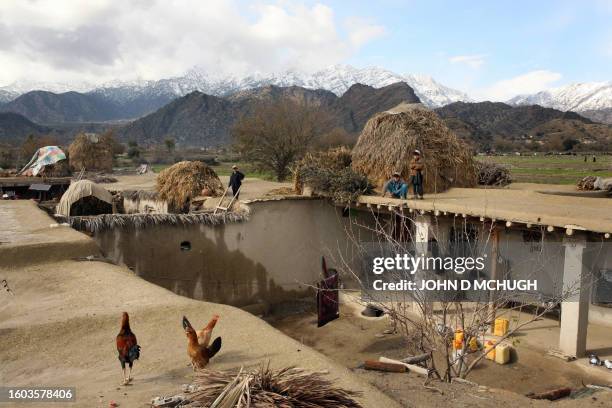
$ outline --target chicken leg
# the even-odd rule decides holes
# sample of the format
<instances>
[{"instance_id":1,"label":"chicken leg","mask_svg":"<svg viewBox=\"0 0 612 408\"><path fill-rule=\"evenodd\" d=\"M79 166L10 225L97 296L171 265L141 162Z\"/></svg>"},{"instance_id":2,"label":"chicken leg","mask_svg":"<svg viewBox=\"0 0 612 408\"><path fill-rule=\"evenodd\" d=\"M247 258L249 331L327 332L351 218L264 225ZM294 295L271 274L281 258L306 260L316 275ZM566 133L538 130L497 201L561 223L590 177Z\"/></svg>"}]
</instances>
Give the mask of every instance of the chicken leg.
<instances>
[{"instance_id":1,"label":"chicken leg","mask_svg":"<svg viewBox=\"0 0 612 408\"><path fill-rule=\"evenodd\" d=\"M130 364L129 368L129 372L127 381L129 384L133 380L132 373L132 367Z\"/></svg>"}]
</instances>

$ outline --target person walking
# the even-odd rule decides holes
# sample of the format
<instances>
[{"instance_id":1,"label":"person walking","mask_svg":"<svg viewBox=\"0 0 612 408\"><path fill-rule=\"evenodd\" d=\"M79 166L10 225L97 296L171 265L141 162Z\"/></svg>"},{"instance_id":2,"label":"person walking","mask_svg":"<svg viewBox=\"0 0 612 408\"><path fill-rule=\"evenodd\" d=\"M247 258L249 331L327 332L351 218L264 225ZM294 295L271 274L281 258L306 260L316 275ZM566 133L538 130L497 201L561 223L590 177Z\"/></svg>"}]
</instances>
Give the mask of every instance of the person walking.
<instances>
[{"instance_id":1,"label":"person walking","mask_svg":"<svg viewBox=\"0 0 612 408\"><path fill-rule=\"evenodd\" d=\"M243 173L239 171L239 169L237 165L233 165L232 168L232 173L229 180L229 185L232 189L233 195L235 196L235 200L239 198L239 190L242 184L242 181L245 177Z\"/></svg>"},{"instance_id":2,"label":"person walking","mask_svg":"<svg viewBox=\"0 0 612 408\"><path fill-rule=\"evenodd\" d=\"M422 172L424 168L424 164L419 150L414 150L412 159L410 163L410 183L412 186L415 199L423 199L423 176Z\"/></svg>"}]
</instances>

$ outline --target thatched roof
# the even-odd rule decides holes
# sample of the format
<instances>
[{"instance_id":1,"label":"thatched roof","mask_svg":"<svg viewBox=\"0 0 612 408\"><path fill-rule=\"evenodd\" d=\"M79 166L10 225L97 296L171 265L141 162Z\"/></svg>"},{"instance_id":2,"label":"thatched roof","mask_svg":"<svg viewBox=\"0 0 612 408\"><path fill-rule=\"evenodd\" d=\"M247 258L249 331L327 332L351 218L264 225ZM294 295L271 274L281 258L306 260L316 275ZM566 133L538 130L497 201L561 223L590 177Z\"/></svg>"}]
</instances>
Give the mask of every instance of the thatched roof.
<instances>
[{"instance_id":1,"label":"thatched roof","mask_svg":"<svg viewBox=\"0 0 612 408\"><path fill-rule=\"evenodd\" d=\"M184 226L200 224L207 225L215 225L246 221L249 216L249 212L230 212L214 214L210 212L208 213L186 214L108 214L93 216L75 216L69 217L56 215L55 218L60 222L67 222L71 227L81 231L87 231L93 233L106 230L119 229L144 229L148 227L161 225L178 226Z\"/></svg>"},{"instance_id":2,"label":"thatched roof","mask_svg":"<svg viewBox=\"0 0 612 408\"><path fill-rule=\"evenodd\" d=\"M459 139L434 112L425 108L419 104L401 104L389 111L378 113L369 120L363 130L353 151L352 158L352 166L355 171L363 173L380 186L388 179L394 171L398 171L404 179L408 180L410 173L409 166L413 152L416 148L421 151L425 167L424 172L424 188L426 193L441 192L452 186L461 187L470 187L475 185L477 180L477 172L472 152L466 143Z\"/></svg>"},{"instance_id":3,"label":"thatched roof","mask_svg":"<svg viewBox=\"0 0 612 408\"><path fill-rule=\"evenodd\" d=\"M112 172L113 154L112 138L106 134L99 137L96 135L81 133L75 139L68 149L69 155L69 160L71 168L76 171L81 171L83 168L88 171L95 171Z\"/></svg>"},{"instance_id":4,"label":"thatched roof","mask_svg":"<svg viewBox=\"0 0 612 408\"><path fill-rule=\"evenodd\" d=\"M181 210L190 199L202 194L202 190L207 189L210 196L219 196L223 194L223 186L214 170L201 161L183 161L163 170L157 177L157 191L159 192L160 198L167 201L170 207L176 210Z\"/></svg>"}]
</instances>

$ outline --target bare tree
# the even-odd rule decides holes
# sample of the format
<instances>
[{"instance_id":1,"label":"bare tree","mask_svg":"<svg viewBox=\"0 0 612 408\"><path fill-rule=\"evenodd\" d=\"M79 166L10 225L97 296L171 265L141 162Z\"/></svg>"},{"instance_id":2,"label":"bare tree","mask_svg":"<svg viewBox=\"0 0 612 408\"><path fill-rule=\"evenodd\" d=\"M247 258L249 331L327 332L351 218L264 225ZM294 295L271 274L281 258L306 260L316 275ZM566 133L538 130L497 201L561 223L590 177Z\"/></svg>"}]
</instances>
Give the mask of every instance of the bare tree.
<instances>
[{"instance_id":1,"label":"bare tree","mask_svg":"<svg viewBox=\"0 0 612 408\"><path fill-rule=\"evenodd\" d=\"M440 250L448 255L448 248L444 248L443 240L448 242L450 236L442 234L435 221L429 228L431 235L429 242L417 242L415 235L416 211L411 214L403 210L396 210L384 216L372 208L371 213L374 224L359 222L357 218L352 221L347 233L357 253L350 261L338 250L335 261L340 271L357 282L360 289L355 299L364 304L374 305L389 315L395 331L405 337L408 355L429 355L425 363L431 375L449 383L454 377L465 378L488 353L490 349L505 341L517 332L555 310L563 301L573 298L579 290L584 290L585 282L593 283L592 276L583 277L584 281L578 282L553 281L554 294L542 297L538 294L531 293L531 298L525 301L517 298L517 292L494 292L484 293L475 298L465 298L449 292L442 295L426 290L387 292L384 297L372 296L372 285L355 263L355 258L371 257L372 247L394 254L424 252L431 254L431 242L442 243ZM453 220L454 241L460 236L462 244L472 256L485 256L491 261L485 274L476 279L504 280L510 276L509 270L501 271L497 270L503 259L499 252L499 227L489 222L482 222L478 226L478 241L475 240L470 230L474 223L469 224L466 219L459 217ZM402 272L391 272L385 281L398 282L407 279L415 281L433 278L420 270L414 276L408 276ZM500 337L490 336L490 332L498 316L509 317L510 323L507 333ZM541 260L542 270L549 261L549 254L536 255ZM455 342L457 329L462 333L460 345ZM433 279L446 279L437 272ZM373 240L366 244L363 240L364 235ZM544 241L544 233L538 238ZM485 347L487 340L493 343ZM523 265L516 265L521 270Z\"/></svg>"},{"instance_id":2,"label":"bare tree","mask_svg":"<svg viewBox=\"0 0 612 408\"><path fill-rule=\"evenodd\" d=\"M263 103L250 115L242 117L235 125L232 132L236 149L245 160L253 163L262 169L272 171L278 181L284 181L290 173L290 165L303 156L328 126L328 117L320 108L287 100L283 100L275 103Z\"/></svg>"}]
</instances>

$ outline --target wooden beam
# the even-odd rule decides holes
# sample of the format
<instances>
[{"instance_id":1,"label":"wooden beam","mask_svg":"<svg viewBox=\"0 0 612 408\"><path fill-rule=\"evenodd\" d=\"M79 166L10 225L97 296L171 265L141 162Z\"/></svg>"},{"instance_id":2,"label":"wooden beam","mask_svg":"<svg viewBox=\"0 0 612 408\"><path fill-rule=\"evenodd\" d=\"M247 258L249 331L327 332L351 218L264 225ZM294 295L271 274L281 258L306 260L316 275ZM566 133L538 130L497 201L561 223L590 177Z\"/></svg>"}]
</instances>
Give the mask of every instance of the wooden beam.
<instances>
[{"instance_id":1,"label":"wooden beam","mask_svg":"<svg viewBox=\"0 0 612 408\"><path fill-rule=\"evenodd\" d=\"M492 246L491 253L491 280L497 280L498 276L497 266L498 260L499 238L499 232L498 228L493 227L491 233ZM495 323L496 311L495 307L496 295L495 291L490 291L489 296L489 311L491 318L491 332L494 332L495 326L494 328Z\"/></svg>"}]
</instances>

